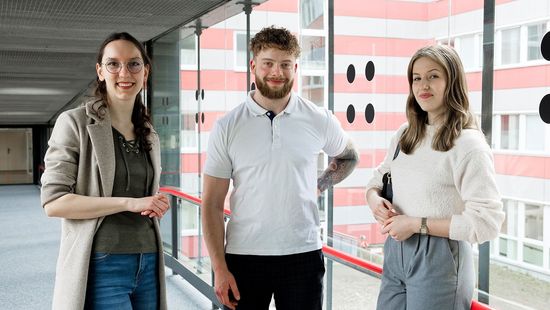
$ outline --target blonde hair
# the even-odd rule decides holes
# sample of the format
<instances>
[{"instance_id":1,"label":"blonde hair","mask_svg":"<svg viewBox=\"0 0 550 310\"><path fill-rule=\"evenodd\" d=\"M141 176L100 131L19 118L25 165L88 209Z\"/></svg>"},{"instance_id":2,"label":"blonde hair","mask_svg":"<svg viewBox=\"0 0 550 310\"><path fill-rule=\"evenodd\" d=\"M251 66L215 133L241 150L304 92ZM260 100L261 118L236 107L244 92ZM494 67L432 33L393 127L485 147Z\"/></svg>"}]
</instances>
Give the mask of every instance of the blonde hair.
<instances>
[{"instance_id":1,"label":"blonde hair","mask_svg":"<svg viewBox=\"0 0 550 310\"><path fill-rule=\"evenodd\" d=\"M427 112L423 111L416 100L412 89L413 77L413 66L416 61L422 57L426 57L440 65L444 69L447 81L444 96L444 100L443 104L447 108L441 118L441 125L437 130L432 142L432 149L439 151L448 151L453 147L456 139L460 134L462 129L471 128L480 130L476 120L470 109L465 72L461 61L458 55L454 49L448 46L440 45L434 45L421 48L413 55L409 63L407 73L409 85L409 93L406 104L406 114L409 125L404 132L400 139L400 146L402 151L407 154L412 153L416 147L426 135L426 125L428 122L428 116Z\"/></svg>"}]
</instances>

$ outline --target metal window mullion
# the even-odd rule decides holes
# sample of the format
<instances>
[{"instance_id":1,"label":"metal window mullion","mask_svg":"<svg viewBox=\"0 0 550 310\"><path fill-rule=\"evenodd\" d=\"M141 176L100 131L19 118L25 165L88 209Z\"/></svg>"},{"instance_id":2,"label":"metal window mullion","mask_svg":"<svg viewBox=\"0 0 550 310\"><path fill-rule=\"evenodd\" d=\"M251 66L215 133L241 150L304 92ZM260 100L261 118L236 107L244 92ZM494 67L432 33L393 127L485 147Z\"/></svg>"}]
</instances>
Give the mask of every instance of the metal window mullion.
<instances>
[{"instance_id":1,"label":"metal window mullion","mask_svg":"<svg viewBox=\"0 0 550 310\"><path fill-rule=\"evenodd\" d=\"M201 161L202 148L201 143L201 133L202 121L201 109L202 99L201 92L202 94L201 85L201 70L200 53L201 51L200 46L200 42L202 31L202 24L200 18L196 23L196 27L195 31L196 37L197 65L197 89L196 93L197 105L197 154L198 171L197 174L198 182L197 186L198 190L198 197L201 198L202 196L202 184L201 177L202 172ZM198 252L197 269L198 273L201 273L202 261L202 243L201 236L202 225L200 213L200 206L198 212L198 231L197 235L198 243Z\"/></svg>"},{"instance_id":2,"label":"metal window mullion","mask_svg":"<svg viewBox=\"0 0 550 310\"><path fill-rule=\"evenodd\" d=\"M328 17L327 34L327 67L328 109L334 112L334 0L327 0L327 13ZM333 227L333 222L334 218L333 209L333 189L331 186L327 192L327 205L326 209L327 219L327 245L332 247ZM326 278L327 288L327 295L326 310L332 310L333 265L332 260L328 259L327 262Z\"/></svg>"},{"instance_id":3,"label":"metal window mullion","mask_svg":"<svg viewBox=\"0 0 550 310\"><path fill-rule=\"evenodd\" d=\"M484 4L483 50L482 88L482 120L481 125L487 141L491 146L492 136L493 93L494 55L494 43L495 21L495 0L484 0ZM479 290L489 293L490 248L490 241L479 245L479 262L478 285ZM479 301L488 304L489 302L489 296L481 293L478 296Z\"/></svg>"},{"instance_id":4,"label":"metal window mullion","mask_svg":"<svg viewBox=\"0 0 550 310\"><path fill-rule=\"evenodd\" d=\"M250 74L251 76L250 67L250 15L252 11L252 7L253 3L251 1L247 1L242 3L244 5L243 10L245 12L246 18L246 49L245 47L246 53L246 65L247 71L246 75L247 79L247 87L246 85L247 94L250 90L251 86L251 81Z\"/></svg>"},{"instance_id":5,"label":"metal window mullion","mask_svg":"<svg viewBox=\"0 0 550 310\"><path fill-rule=\"evenodd\" d=\"M153 78L152 74L149 74L149 76L147 80L147 86L146 90L145 103L146 106L149 110L152 115L153 97ZM153 42L148 40L145 44L146 51L150 59L153 60L154 55L153 52Z\"/></svg>"},{"instance_id":6,"label":"metal window mullion","mask_svg":"<svg viewBox=\"0 0 550 310\"><path fill-rule=\"evenodd\" d=\"M518 150L523 151L521 152L528 151L526 147L526 134L527 128L526 130L527 125L527 121L526 114L522 113L520 113L517 120L518 122Z\"/></svg>"},{"instance_id":7,"label":"metal window mullion","mask_svg":"<svg viewBox=\"0 0 550 310\"><path fill-rule=\"evenodd\" d=\"M519 36L519 45L520 49L519 54L519 63L521 64L525 64L528 60L528 30L528 26L522 24L519 28L520 33Z\"/></svg>"},{"instance_id":8,"label":"metal window mullion","mask_svg":"<svg viewBox=\"0 0 550 310\"><path fill-rule=\"evenodd\" d=\"M518 201L517 206L517 233L518 241L516 245L517 247L517 251L516 260L518 260L520 264L523 264L524 259L523 258L523 246L525 239L525 206L524 202L520 201Z\"/></svg>"}]
</instances>

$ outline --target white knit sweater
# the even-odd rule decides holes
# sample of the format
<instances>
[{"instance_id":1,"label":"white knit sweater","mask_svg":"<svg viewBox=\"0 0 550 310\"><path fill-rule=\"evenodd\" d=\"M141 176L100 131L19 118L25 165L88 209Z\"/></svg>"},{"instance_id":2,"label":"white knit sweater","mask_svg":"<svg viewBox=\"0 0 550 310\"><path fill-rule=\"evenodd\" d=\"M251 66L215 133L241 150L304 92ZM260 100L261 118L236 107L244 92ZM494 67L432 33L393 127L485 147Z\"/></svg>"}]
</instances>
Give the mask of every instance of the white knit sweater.
<instances>
[{"instance_id":1,"label":"white knit sweater","mask_svg":"<svg viewBox=\"0 0 550 310\"><path fill-rule=\"evenodd\" d=\"M477 130L465 129L456 140L453 148L446 152L434 151L431 146L432 140L436 130L435 126L427 126L427 136L412 154L407 155L401 151L395 160L392 160L398 140L407 125L403 124L393 137L384 162L374 170L373 176L366 188L382 188L382 175L391 169L393 189L393 206L400 213L415 217L424 217L442 219L451 218L449 235L451 239L468 241L472 243L481 243L497 237L504 218L501 199L496 183L492 153L481 132Z\"/></svg>"}]
</instances>

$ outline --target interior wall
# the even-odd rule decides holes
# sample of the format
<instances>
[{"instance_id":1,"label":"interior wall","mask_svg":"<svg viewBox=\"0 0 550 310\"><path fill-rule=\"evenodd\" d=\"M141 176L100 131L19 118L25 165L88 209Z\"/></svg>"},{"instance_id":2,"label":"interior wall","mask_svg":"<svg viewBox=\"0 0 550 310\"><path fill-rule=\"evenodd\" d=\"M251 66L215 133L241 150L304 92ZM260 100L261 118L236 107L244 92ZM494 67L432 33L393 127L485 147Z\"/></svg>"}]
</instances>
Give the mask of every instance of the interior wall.
<instances>
[{"instance_id":1,"label":"interior wall","mask_svg":"<svg viewBox=\"0 0 550 310\"><path fill-rule=\"evenodd\" d=\"M30 129L23 128L25 129L8 129L0 130L0 184L11 184L32 183L32 167L29 166L32 162L32 134Z\"/></svg>"}]
</instances>

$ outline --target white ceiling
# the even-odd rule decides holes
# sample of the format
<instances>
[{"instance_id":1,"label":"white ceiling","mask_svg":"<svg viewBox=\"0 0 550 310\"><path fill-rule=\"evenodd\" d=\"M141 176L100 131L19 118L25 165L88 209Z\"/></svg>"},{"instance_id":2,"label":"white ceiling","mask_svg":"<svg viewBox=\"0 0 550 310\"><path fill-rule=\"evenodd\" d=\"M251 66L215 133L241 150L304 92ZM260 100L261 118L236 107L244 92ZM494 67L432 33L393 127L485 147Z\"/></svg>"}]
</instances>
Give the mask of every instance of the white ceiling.
<instances>
[{"instance_id":1,"label":"white ceiling","mask_svg":"<svg viewBox=\"0 0 550 310\"><path fill-rule=\"evenodd\" d=\"M78 96L85 93L95 78L95 58L98 47L107 35L113 32L127 31L141 41L152 40L173 29L192 23L200 16L203 25L211 25L238 13L242 12L242 1L224 0L118 0L114 1L98 0L0 0L0 126L45 124L51 122L60 111L78 104Z\"/></svg>"}]
</instances>

